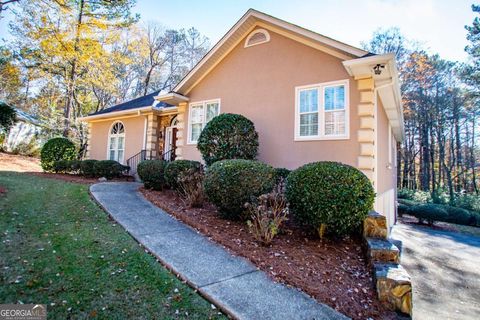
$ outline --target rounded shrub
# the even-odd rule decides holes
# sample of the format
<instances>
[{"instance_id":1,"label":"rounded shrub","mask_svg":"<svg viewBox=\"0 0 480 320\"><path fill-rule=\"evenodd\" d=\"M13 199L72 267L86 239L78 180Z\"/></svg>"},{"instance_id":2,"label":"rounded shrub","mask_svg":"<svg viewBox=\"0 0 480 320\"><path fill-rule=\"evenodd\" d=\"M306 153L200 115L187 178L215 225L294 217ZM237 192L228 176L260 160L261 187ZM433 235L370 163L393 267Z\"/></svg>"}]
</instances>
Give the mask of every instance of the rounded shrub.
<instances>
[{"instance_id":1,"label":"rounded shrub","mask_svg":"<svg viewBox=\"0 0 480 320\"><path fill-rule=\"evenodd\" d=\"M201 133L197 144L197 148L201 153L206 165L209 166L217 161L228 159L255 159L257 155L259 143L258 142L258 134L255 129L253 122L241 115L226 113L215 117L209 121Z\"/></svg>"},{"instance_id":2,"label":"rounded shrub","mask_svg":"<svg viewBox=\"0 0 480 320\"><path fill-rule=\"evenodd\" d=\"M123 174L123 172L129 169L129 167L125 166L124 166L118 162L113 160L102 160L96 162L93 167L94 173L96 177L104 177L108 179L119 177Z\"/></svg>"},{"instance_id":3,"label":"rounded shrub","mask_svg":"<svg viewBox=\"0 0 480 320\"><path fill-rule=\"evenodd\" d=\"M201 171L201 163L197 161L187 160L176 160L166 164L165 169L165 180L167 185L171 188L175 190L179 188L179 177L180 177L187 172L195 173Z\"/></svg>"},{"instance_id":4,"label":"rounded shrub","mask_svg":"<svg viewBox=\"0 0 480 320\"><path fill-rule=\"evenodd\" d=\"M165 185L165 178L164 174L166 162L162 160L146 160L139 163L137 168L137 172L141 180L143 181L145 188L157 190L162 190Z\"/></svg>"},{"instance_id":5,"label":"rounded shrub","mask_svg":"<svg viewBox=\"0 0 480 320\"><path fill-rule=\"evenodd\" d=\"M91 178L95 177L95 171L94 167L98 160L90 159L86 160L81 161L80 166L80 174L86 177Z\"/></svg>"},{"instance_id":6,"label":"rounded shrub","mask_svg":"<svg viewBox=\"0 0 480 320\"><path fill-rule=\"evenodd\" d=\"M56 161L63 160L73 160L76 158L77 154L75 145L69 139L60 137L48 140L42 148L40 156L42 169L47 172L50 172L54 170L54 166Z\"/></svg>"},{"instance_id":7,"label":"rounded shrub","mask_svg":"<svg viewBox=\"0 0 480 320\"><path fill-rule=\"evenodd\" d=\"M230 219L238 219L243 218L242 214L245 210L245 204L254 198L271 191L275 184L275 172L272 166L253 160L233 159L235 160L224 160L216 162L208 168L204 183L205 192L210 202L216 205L223 217Z\"/></svg>"},{"instance_id":8,"label":"rounded shrub","mask_svg":"<svg viewBox=\"0 0 480 320\"><path fill-rule=\"evenodd\" d=\"M448 213L444 206L433 204L423 204L414 206L409 209L409 214L414 216L418 219L420 223L426 222L431 225L436 221L445 221L448 217Z\"/></svg>"},{"instance_id":9,"label":"rounded shrub","mask_svg":"<svg viewBox=\"0 0 480 320\"><path fill-rule=\"evenodd\" d=\"M334 162L313 162L305 165L291 172L287 178L286 195L292 212L296 220L301 224L309 228L317 230L322 237L325 229L332 234L341 236L357 231L373 206L375 194L371 184L367 177L357 169L350 166Z\"/></svg>"},{"instance_id":10,"label":"rounded shrub","mask_svg":"<svg viewBox=\"0 0 480 320\"><path fill-rule=\"evenodd\" d=\"M81 164L82 161L78 160L72 160L68 162L68 172L71 173L75 173L75 174L80 172L80 168Z\"/></svg>"},{"instance_id":11,"label":"rounded shrub","mask_svg":"<svg viewBox=\"0 0 480 320\"><path fill-rule=\"evenodd\" d=\"M463 225L472 225L474 222L474 218L471 212L467 210L464 209L451 206L445 206L446 212L447 210L448 215L445 221L446 222Z\"/></svg>"},{"instance_id":12,"label":"rounded shrub","mask_svg":"<svg viewBox=\"0 0 480 320\"><path fill-rule=\"evenodd\" d=\"M69 160L57 160L59 161L55 161L53 167L53 172L58 173L66 173L70 171L69 168Z\"/></svg>"}]
</instances>

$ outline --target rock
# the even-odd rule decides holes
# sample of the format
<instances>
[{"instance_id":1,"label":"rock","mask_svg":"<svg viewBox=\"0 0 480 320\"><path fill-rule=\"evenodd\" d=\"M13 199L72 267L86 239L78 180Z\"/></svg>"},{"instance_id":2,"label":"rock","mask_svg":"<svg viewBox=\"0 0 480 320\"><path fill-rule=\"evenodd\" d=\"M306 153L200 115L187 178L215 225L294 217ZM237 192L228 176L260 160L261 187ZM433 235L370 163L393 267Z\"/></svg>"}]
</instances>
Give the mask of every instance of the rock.
<instances>
[{"instance_id":1,"label":"rock","mask_svg":"<svg viewBox=\"0 0 480 320\"><path fill-rule=\"evenodd\" d=\"M363 234L365 238L382 238L387 239L388 229L387 224L386 217L374 211L370 211L367 217L364 222Z\"/></svg>"},{"instance_id":2,"label":"rock","mask_svg":"<svg viewBox=\"0 0 480 320\"><path fill-rule=\"evenodd\" d=\"M106 182L107 180L107 178L103 177L102 177L97 180L100 182Z\"/></svg>"},{"instance_id":3,"label":"rock","mask_svg":"<svg viewBox=\"0 0 480 320\"><path fill-rule=\"evenodd\" d=\"M401 265L394 263L376 263L374 266L374 271L375 283L379 300L388 308L395 311L400 311L411 316L412 316L412 289L410 277L406 271Z\"/></svg>"},{"instance_id":4,"label":"rock","mask_svg":"<svg viewBox=\"0 0 480 320\"><path fill-rule=\"evenodd\" d=\"M398 248L391 242L389 240L376 238L367 238L367 255L370 264L379 263L399 263L400 259L400 252Z\"/></svg>"}]
</instances>

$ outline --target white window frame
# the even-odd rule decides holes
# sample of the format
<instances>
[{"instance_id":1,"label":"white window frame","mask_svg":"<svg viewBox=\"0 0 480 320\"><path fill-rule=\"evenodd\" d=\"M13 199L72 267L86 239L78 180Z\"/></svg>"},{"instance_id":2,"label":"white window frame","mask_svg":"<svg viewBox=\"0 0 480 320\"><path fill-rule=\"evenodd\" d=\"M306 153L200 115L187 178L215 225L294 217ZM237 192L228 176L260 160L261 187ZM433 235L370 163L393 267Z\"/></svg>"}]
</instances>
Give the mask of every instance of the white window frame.
<instances>
[{"instance_id":1,"label":"white window frame","mask_svg":"<svg viewBox=\"0 0 480 320\"><path fill-rule=\"evenodd\" d=\"M328 140L346 140L350 139L350 102L349 97L350 93L349 86L349 79L345 79L343 80L333 81L295 87L295 106L294 141L305 141ZM345 133L341 135L325 135L325 107L324 103L325 95L325 88L338 86L343 85L345 89ZM314 136L300 136L300 92L309 89L318 89L318 134Z\"/></svg>"},{"instance_id":2,"label":"white window frame","mask_svg":"<svg viewBox=\"0 0 480 320\"><path fill-rule=\"evenodd\" d=\"M123 138L123 149L120 149L124 152L123 153L122 159L118 159L119 163L124 164L125 160L126 140L126 129L125 124L121 121L117 121L119 120L113 122L109 128L108 135L107 150L107 154L106 159L110 161L110 154L111 140L112 134L111 132L113 128L117 123L121 123L124 131L123 134L115 134L116 139L114 143L118 144L118 137L122 136ZM118 146L115 146L115 152L118 158Z\"/></svg>"},{"instance_id":3,"label":"white window frame","mask_svg":"<svg viewBox=\"0 0 480 320\"><path fill-rule=\"evenodd\" d=\"M270 35L268 31L264 29L255 29L248 35L245 41L244 47L246 48L258 45L269 42L270 40ZM257 33L261 33L265 35L266 39L265 41L258 42L253 44L249 44L250 39Z\"/></svg>"},{"instance_id":4,"label":"white window frame","mask_svg":"<svg viewBox=\"0 0 480 320\"><path fill-rule=\"evenodd\" d=\"M207 107L206 109L207 104L216 103L218 103L218 114L222 113L221 112L221 100L222 99L219 98L215 99L200 101L189 103L187 133L188 137L187 138L187 144L190 145L196 145L198 141L193 141L191 140L192 122L192 107L196 107L197 106L202 105L203 110L203 114L202 131L206 124L207 124L206 119L207 113L206 115Z\"/></svg>"}]
</instances>

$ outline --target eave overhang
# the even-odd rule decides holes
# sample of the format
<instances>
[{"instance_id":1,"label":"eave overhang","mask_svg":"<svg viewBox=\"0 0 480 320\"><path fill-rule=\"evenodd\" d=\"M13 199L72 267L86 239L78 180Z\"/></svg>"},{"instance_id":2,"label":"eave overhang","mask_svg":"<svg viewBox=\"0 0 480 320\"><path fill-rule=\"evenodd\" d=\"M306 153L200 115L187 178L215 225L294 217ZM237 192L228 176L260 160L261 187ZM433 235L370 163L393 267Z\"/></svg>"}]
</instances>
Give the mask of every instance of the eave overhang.
<instances>
[{"instance_id":1,"label":"eave overhang","mask_svg":"<svg viewBox=\"0 0 480 320\"><path fill-rule=\"evenodd\" d=\"M397 141L402 142L405 136L404 127L404 123L402 101L397 66L396 68L395 56L392 52L388 54L378 55L344 61L343 64L350 76L356 79L373 78L375 91L377 92L382 102L386 114L392 128L393 133ZM377 74L374 69L378 65L380 68L380 74Z\"/></svg>"}]
</instances>

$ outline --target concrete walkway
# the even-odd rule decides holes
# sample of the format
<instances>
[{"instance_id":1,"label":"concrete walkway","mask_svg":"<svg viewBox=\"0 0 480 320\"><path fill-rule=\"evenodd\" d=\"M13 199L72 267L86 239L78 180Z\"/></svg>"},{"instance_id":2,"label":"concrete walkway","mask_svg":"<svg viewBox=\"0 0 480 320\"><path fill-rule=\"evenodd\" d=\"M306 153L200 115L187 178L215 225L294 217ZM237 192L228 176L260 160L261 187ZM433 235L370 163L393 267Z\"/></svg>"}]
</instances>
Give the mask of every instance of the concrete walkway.
<instances>
[{"instance_id":1,"label":"concrete walkway","mask_svg":"<svg viewBox=\"0 0 480 320\"><path fill-rule=\"evenodd\" d=\"M90 186L90 192L100 205L139 242L155 255L164 264L226 313L237 319L346 319L348 318L329 307L319 303L302 292L274 282L245 259L231 255L227 251L169 215L146 200L137 190L140 185L136 183L101 183Z\"/></svg>"},{"instance_id":2,"label":"concrete walkway","mask_svg":"<svg viewBox=\"0 0 480 320\"><path fill-rule=\"evenodd\" d=\"M451 231L439 231L424 227L400 224L393 227L392 238L401 242L402 250L401 263L411 275L413 288L413 313L414 319L428 320L451 319L480 319L480 238Z\"/></svg>"}]
</instances>

